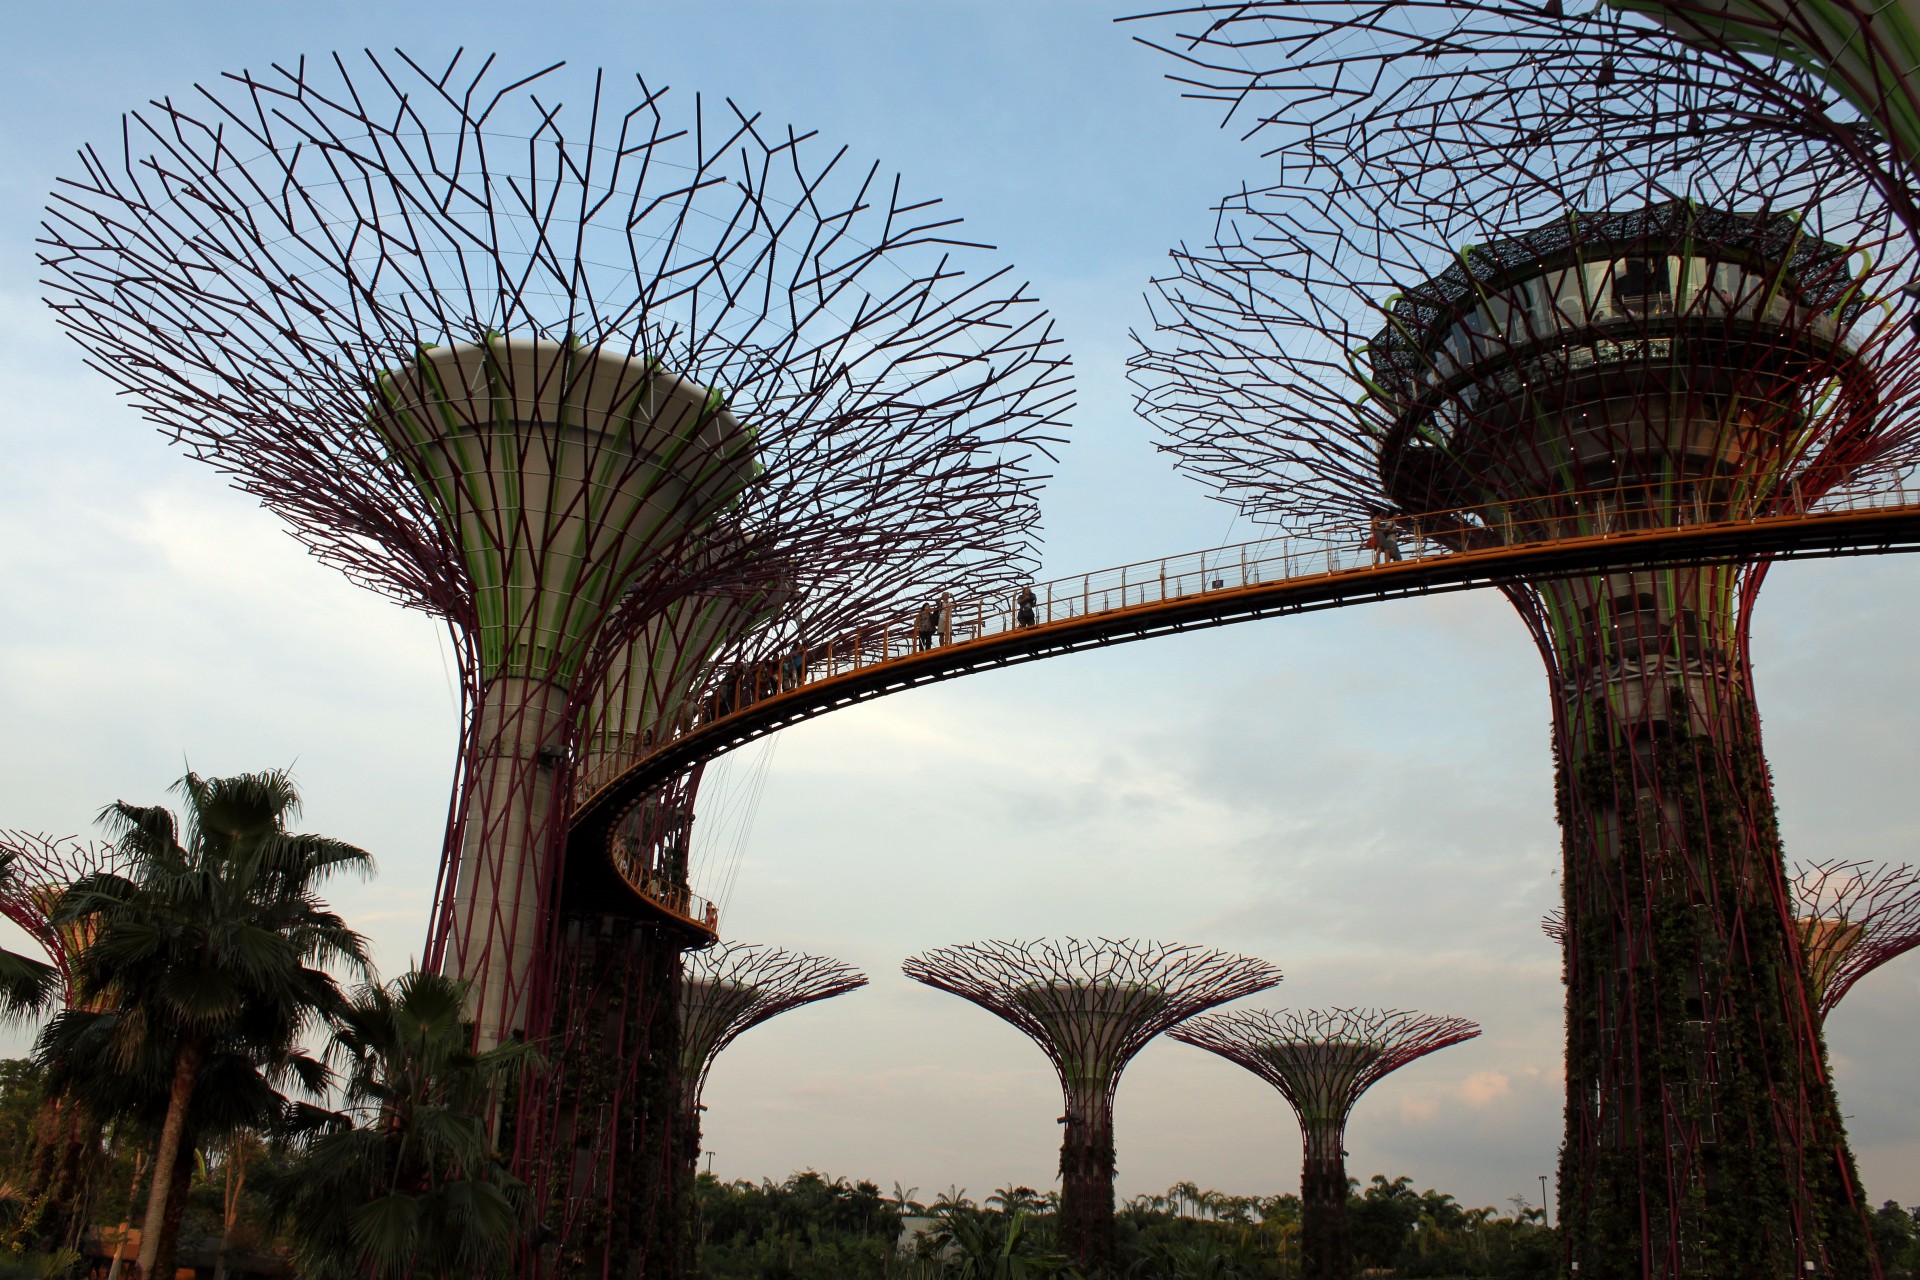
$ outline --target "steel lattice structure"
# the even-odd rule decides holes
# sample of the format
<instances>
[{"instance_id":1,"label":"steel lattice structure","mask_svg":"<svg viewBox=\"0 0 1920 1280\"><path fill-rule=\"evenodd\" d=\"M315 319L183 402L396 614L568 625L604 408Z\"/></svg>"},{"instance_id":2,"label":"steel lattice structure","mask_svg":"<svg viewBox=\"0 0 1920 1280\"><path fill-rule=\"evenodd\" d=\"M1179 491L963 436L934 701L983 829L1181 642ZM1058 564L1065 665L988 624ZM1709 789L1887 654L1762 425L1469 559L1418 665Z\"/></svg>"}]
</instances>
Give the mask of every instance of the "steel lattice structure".
<instances>
[{"instance_id":1,"label":"steel lattice structure","mask_svg":"<svg viewBox=\"0 0 1920 1280\"><path fill-rule=\"evenodd\" d=\"M1066 939L1055 941L989 941L934 949L905 961L902 969L910 978L975 1003L1014 1025L1042 1048L1057 1070L1066 1103L1061 1163L1060 1240L1070 1259L1089 1275L1103 1275L1112 1267L1115 1157L1112 1107L1120 1078L1128 1062L1153 1038L1207 1008L1275 986L1283 975L1266 961L1193 946L1142 941Z\"/></svg>"},{"instance_id":2,"label":"steel lattice structure","mask_svg":"<svg viewBox=\"0 0 1920 1280\"><path fill-rule=\"evenodd\" d=\"M60 975L63 1008L97 1012L111 1000L102 994L83 1001L75 996L72 961L90 941L92 931L85 922L54 923L50 917L60 895L82 877L98 873L123 873L128 869L125 854L114 844L0 829L0 858L6 858L8 874L0 877L0 912L34 940ZM21 1251L51 1240L64 1247L77 1242L88 1227L102 1161L102 1123L72 1099L56 1095L41 1100L29 1130L29 1156L19 1188L20 1210L3 1238L8 1247Z\"/></svg>"},{"instance_id":3,"label":"steel lattice structure","mask_svg":"<svg viewBox=\"0 0 1920 1280\"><path fill-rule=\"evenodd\" d=\"M690 1173L700 1148L699 1116L706 1080L718 1055L742 1034L783 1013L801 1006L838 996L867 985L866 975L844 962L769 945L726 943L690 955L680 979L681 1034L680 1093L686 1143L684 1162Z\"/></svg>"},{"instance_id":4,"label":"steel lattice structure","mask_svg":"<svg viewBox=\"0 0 1920 1280\"><path fill-rule=\"evenodd\" d=\"M1910 865L1878 865L1857 861L1830 860L1797 866L1791 880L1802 943L1820 1018L1825 1020L1857 982L1885 963L1920 946L1920 869Z\"/></svg>"},{"instance_id":5,"label":"steel lattice structure","mask_svg":"<svg viewBox=\"0 0 1920 1280\"><path fill-rule=\"evenodd\" d=\"M1335 515L1372 521L1382 557L1419 538L1484 547L1816 509L1825 497L1870 488L1920 459L1920 345L1888 305L1913 278L1912 247L1898 216L1820 140L1719 138L1710 150L1684 129L1600 149L1578 130L1524 141L1567 106L1533 84L1523 60L1483 65L1430 30L1370 40L1406 13L1400 6L1236 6L1269 47L1264 69L1237 86L1280 163L1280 181L1226 201L1211 245L1177 252L1177 275L1156 285L1157 334L1135 363L1144 405L1182 464L1257 515L1294 523ZM1564 576L1503 588L1533 633L1550 675L1569 927L1568 1100L1560 1199L1570 1257L1585 1275L1870 1273L1865 1220L1802 967L1761 742L1748 649L1749 623L1765 562ZM1641 82L1647 118L1682 117L1697 87ZM1432 72L1455 70L1450 109Z\"/></svg>"},{"instance_id":6,"label":"steel lattice structure","mask_svg":"<svg viewBox=\"0 0 1920 1280\"><path fill-rule=\"evenodd\" d=\"M1201 1015L1168 1032L1172 1038L1213 1052L1249 1070L1281 1092L1298 1116L1304 1147L1302 1182L1302 1274L1312 1280L1344 1280L1353 1273L1345 1219L1349 1190L1344 1158L1344 1135L1348 1117L1362 1094L1386 1075L1423 1056L1481 1034L1478 1025L1465 1019L1394 1010L1334 1008L1321 1010L1228 1010Z\"/></svg>"},{"instance_id":7,"label":"steel lattice structure","mask_svg":"<svg viewBox=\"0 0 1920 1280\"><path fill-rule=\"evenodd\" d=\"M64 1004L76 1008L71 967L74 956L88 944L88 934L83 924L54 925L50 917L55 901L71 884L92 873L124 871L126 858L114 844L80 840L73 837L57 838L16 830L0 830L0 855L10 858L13 873L0 881L0 914L25 931L43 951L62 977Z\"/></svg>"},{"instance_id":8,"label":"steel lattice structure","mask_svg":"<svg viewBox=\"0 0 1920 1280\"><path fill-rule=\"evenodd\" d=\"M1432 190L1445 172L1564 170L1557 157L1572 149L1606 166L1738 164L1757 139L1825 150L1920 234L1920 208L1914 197L1920 148L1912 74L1920 53L1902 5L1868 6L1845 0L1625 0L1574 7L1555 0L1402 0L1362 7L1345 0L1302 0L1284 5L1256 2L1195 5L1142 16L1175 22L1175 32L1143 38L1181 61L1174 78L1193 97L1222 104L1230 123L1287 163L1337 166L1356 184Z\"/></svg>"},{"instance_id":9,"label":"steel lattice structure","mask_svg":"<svg viewBox=\"0 0 1920 1280\"><path fill-rule=\"evenodd\" d=\"M1014 582L1029 556L1039 471L1067 408L1066 372L1044 311L935 205L832 148L735 107L681 106L653 87L543 70L520 76L459 55L441 67L369 54L239 74L129 115L116 153L89 150L51 202L42 245L51 306L94 363L165 433L282 516L321 559L402 603L446 619L457 642L465 704L460 763L426 959L475 983L479 1037L556 1032L589 1075L608 1059L591 1046L609 1002L655 1023L622 1081L576 1079L563 1060L546 1084L563 1109L529 1096L517 1106L520 1160L542 1189L565 1269L614 1275L613 1221L639 1217L608 1180L578 1187L572 1171L625 1169L656 1137L614 1138L605 1099L633 1096L633 1062L671 1062L671 969L685 936L661 937L641 899L605 892L609 831L562 857L569 800L578 772L673 712L714 663L773 654L929 597ZM627 871L659 872L632 817ZM670 786L689 815L693 777Z\"/></svg>"}]
</instances>

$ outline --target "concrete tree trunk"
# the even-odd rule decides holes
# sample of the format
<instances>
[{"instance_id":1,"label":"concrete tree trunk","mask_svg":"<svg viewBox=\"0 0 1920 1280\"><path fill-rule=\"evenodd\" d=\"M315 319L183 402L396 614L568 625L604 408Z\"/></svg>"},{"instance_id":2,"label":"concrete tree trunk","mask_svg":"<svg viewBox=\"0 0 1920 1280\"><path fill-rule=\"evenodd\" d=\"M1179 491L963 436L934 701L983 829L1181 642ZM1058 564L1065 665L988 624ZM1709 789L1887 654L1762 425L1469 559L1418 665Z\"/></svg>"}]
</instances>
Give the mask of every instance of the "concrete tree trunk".
<instances>
[{"instance_id":1,"label":"concrete tree trunk","mask_svg":"<svg viewBox=\"0 0 1920 1280\"><path fill-rule=\"evenodd\" d=\"M1348 1223L1348 1181L1340 1132L1308 1133L1302 1173L1301 1273L1305 1280L1349 1280L1353 1273Z\"/></svg>"},{"instance_id":2,"label":"concrete tree trunk","mask_svg":"<svg viewBox=\"0 0 1920 1280\"><path fill-rule=\"evenodd\" d=\"M1114 1241L1114 1183L1116 1162L1111 1105L1105 1092L1069 1094L1060 1161L1062 1187L1059 1214L1059 1237L1063 1252L1088 1278L1113 1275Z\"/></svg>"}]
</instances>

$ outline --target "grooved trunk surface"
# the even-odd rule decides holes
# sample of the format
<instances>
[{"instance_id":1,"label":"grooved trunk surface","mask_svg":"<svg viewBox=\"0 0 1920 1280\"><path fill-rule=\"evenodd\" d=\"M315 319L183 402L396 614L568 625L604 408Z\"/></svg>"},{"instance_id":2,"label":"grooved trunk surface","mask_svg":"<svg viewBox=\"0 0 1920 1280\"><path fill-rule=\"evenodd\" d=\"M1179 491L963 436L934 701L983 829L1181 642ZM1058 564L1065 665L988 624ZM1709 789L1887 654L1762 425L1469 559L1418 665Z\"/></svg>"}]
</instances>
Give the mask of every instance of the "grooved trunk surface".
<instances>
[{"instance_id":1,"label":"grooved trunk surface","mask_svg":"<svg viewBox=\"0 0 1920 1280\"><path fill-rule=\"evenodd\" d=\"M549 1071L530 1083L517 1138L516 1171L536 1189L548 1242L522 1263L521 1275L568 1280L680 1280L691 1260L692 1182L682 1171L684 1158L678 1073L679 1043L674 993L681 943L651 925L622 918L573 912L561 928Z\"/></svg>"},{"instance_id":2,"label":"grooved trunk surface","mask_svg":"<svg viewBox=\"0 0 1920 1280\"><path fill-rule=\"evenodd\" d=\"M1114 1190L1115 1156L1110 1103L1103 1097L1080 1099L1069 1098L1060 1166L1062 1186L1059 1219L1060 1242L1064 1254L1089 1278L1112 1275L1114 1247Z\"/></svg>"},{"instance_id":3,"label":"grooved trunk surface","mask_svg":"<svg viewBox=\"0 0 1920 1280\"><path fill-rule=\"evenodd\" d=\"M1352 1268L1347 1226L1348 1184L1343 1157L1335 1155L1331 1157L1308 1157L1303 1164L1302 1182L1301 1273L1305 1280L1350 1280Z\"/></svg>"},{"instance_id":4,"label":"grooved trunk surface","mask_svg":"<svg viewBox=\"0 0 1920 1280\"><path fill-rule=\"evenodd\" d=\"M459 860L450 901L436 905L446 913L445 957L440 969L471 984L477 1048L492 1048L514 1033L526 1033L541 1014L535 988L565 842L564 818L554 803L559 757L566 740L567 690L542 681L502 676L487 682L477 708L458 822Z\"/></svg>"},{"instance_id":5,"label":"grooved trunk surface","mask_svg":"<svg viewBox=\"0 0 1920 1280\"><path fill-rule=\"evenodd\" d=\"M1864 1217L1804 975L1746 658L1744 612L1754 586L1731 567L1638 572L1548 584L1514 595L1535 625L1553 674L1567 923L1568 1041L1566 1136L1561 1172L1563 1230L1581 1280L1701 1277L1776 1280L1813 1275L1874 1275Z\"/></svg>"}]
</instances>

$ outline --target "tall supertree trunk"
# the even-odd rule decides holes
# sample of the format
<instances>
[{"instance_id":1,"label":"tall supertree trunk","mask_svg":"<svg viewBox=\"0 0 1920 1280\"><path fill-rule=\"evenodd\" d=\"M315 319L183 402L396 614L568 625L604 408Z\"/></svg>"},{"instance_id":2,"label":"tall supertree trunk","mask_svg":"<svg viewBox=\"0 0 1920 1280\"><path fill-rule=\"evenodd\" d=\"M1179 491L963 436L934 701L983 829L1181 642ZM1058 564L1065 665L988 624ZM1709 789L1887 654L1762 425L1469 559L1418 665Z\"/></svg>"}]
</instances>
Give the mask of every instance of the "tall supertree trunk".
<instances>
[{"instance_id":1,"label":"tall supertree trunk","mask_svg":"<svg viewBox=\"0 0 1920 1280\"><path fill-rule=\"evenodd\" d=\"M702 1149L703 1137L699 1106L690 1109L680 1109L677 1127L673 1135L674 1157L670 1174L669 1203L676 1213L678 1253L674 1275L679 1280L689 1280L700 1275L699 1252L702 1228L697 1192L698 1164Z\"/></svg>"},{"instance_id":2,"label":"tall supertree trunk","mask_svg":"<svg viewBox=\"0 0 1920 1280\"><path fill-rule=\"evenodd\" d=\"M1534 626L1554 675L1555 729L1566 894L1568 1003L1567 1132L1561 1167L1562 1218L1569 1256L1583 1280L1649 1276L1771 1277L1872 1275L1856 1178L1825 1063L1814 999L1807 987L1747 663L1746 619L1762 570L1725 567L1639 572L1545 584L1513 595Z\"/></svg>"},{"instance_id":3,"label":"tall supertree trunk","mask_svg":"<svg viewBox=\"0 0 1920 1280\"><path fill-rule=\"evenodd\" d=\"M1339 1127L1313 1126L1306 1134L1302 1176L1301 1273L1305 1280L1348 1280L1353 1275L1348 1227L1348 1179L1344 1162L1343 1133Z\"/></svg>"},{"instance_id":4,"label":"tall supertree trunk","mask_svg":"<svg viewBox=\"0 0 1920 1280\"><path fill-rule=\"evenodd\" d=\"M578 1280L675 1280L680 1274L687 1214L678 1180L678 1034L674 995L683 939L649 922L604 914L569 912L556 947L555 1011L547 1071L531 1090L516 1139L524 1151L524 1166L547 1192L542 1210L549 1244L537 1259L527 1259L527 1273Z\"/></svg>"},{"instance_id":5,"label":"tall supertree trunk","mask_svg":"<svg viewBox=\"0 0 1920 1280\"><path fill-rule=\"evenodd\" d=\"M538 1030L528 1021L537 1015L532 984L554 889L552 881L565 831L554 803L569 735L567 690L551 683L509 675L486 682L479 696L458 826L460 854L449 914L445 966L471 980L478 1044L485 1049L516 1033L530 1037Z\"/></svg>"},{"instance_id":6,"label":"tall supertree trunk","mask_svg":"<svg viewBox=\"0 0 1920 1280\"><path fill-rule=\"evenodd\" d=\"M1116 1166L1111 1099L1106 1090L1075 1090L1067 1096L1060 1170L1062 1185L1059 1215L1059 1232L1062 1251L1088 1277L1112 1275L1114 1252L1114 1182Z\"/></svg>"}]
</instances>

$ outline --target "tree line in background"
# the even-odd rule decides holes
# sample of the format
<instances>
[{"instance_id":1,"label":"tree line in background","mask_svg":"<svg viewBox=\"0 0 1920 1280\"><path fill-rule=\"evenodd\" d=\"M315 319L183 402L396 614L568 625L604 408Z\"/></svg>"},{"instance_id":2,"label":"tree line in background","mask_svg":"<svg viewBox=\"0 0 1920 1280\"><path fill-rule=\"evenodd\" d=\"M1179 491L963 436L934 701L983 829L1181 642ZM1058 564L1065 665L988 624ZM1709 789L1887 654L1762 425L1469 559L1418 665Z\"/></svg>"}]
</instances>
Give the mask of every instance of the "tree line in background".
<instances>
[{"instance_id":1,"label":"tree line in background","mask_svg":"<svg viewBox=\"0 0 1920 1280\"><path fill-rule=\"evenodd\" d=\"M698 1180L700 1258L704 1280L1076 1280L1054 1246L1056 1195L1024 1187L1000 1188L977 1203L955 1188L924 1204L898 1184L890 1197L869 1181L853 1182L807 1170L780 1182L723 1181L703 1173ZM1415 1192L1409 1178L1375 1175L1367 1186L1350 1182L1350 1227L1355 1273L1409 1278L1473 1277L1477 1280L1532 1280L1560 1275L1561 1245L1541 1210L1514 1196L1510 1212L1463 1206L1445 1192ZM1162 1195L1134 1196L1117 1213L1119 1274L1129 1280L1293 1280L1300 1275L1301 1203L1297 1196L1249 1197L1226 1195L1181 1182ZM1889 1200L1875 1216L1876 1240L1888 1280L1909 1280L1920 1273L1920 1205L1909 1211Z\"/></svg>"},{"instance_id":2,"label":"tree line in background","mask_svg":"<svg viewBox=\"0 0 1920 1280\"><path fill-rule=\"evenodd\" d=\"M1056 1197L1025 1187L1001 1188L977 1204L956 1188L923 1205L908 1188L885 1197L872 1182L853 1183L808 1171L779 1184L699 1178L700 1251L707 1280L1066 1280L1074 1276L1055 1249ZM1485 1277L1491 1280L1527 1280L1558 1275L1560 1249L1540 1210L1517 1200L1509 1216L1490 1208L1470 1209L1438 1191L1415 1192L1409 1179L1375 1176L1365 1189L1354 1183L1350 1206L1355 1267L1406 1277ZM1301 1201L1293 1194L1265 1198L1224 1195L1183 1182L1158 1195L1133 1197L1117 1213L1118 1274L1155 1280L1289 1280L1300 1275Z\"/></svg>"}]
</instances>

